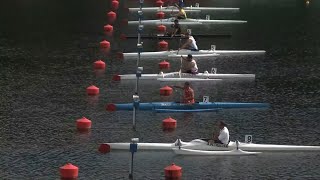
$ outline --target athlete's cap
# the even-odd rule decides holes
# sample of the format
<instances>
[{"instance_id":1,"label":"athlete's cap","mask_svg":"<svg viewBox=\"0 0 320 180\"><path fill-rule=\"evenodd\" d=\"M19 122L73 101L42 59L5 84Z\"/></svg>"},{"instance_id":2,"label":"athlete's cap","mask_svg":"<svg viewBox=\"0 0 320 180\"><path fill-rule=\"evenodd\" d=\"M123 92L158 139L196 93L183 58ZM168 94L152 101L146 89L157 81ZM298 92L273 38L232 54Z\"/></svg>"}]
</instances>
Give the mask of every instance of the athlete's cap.
<instances>
[{"instance_id":1,"label":"athlete's cap","mask_svg":"<svg viewBox=\"0 0 320 180\"><path fill-rule=\"evenodd\" d=\"M186 57L191 58L193 57L192 54L187 54L189 55Z\"/></svg>"}]
</instances>

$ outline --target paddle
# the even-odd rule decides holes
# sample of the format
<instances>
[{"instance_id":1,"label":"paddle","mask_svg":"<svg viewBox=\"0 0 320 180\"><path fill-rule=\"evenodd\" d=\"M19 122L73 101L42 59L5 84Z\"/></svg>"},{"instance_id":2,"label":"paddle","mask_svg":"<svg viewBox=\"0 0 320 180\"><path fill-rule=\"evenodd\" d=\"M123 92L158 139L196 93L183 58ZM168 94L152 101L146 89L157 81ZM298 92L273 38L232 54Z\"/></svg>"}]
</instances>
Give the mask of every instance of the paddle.
<instances>
[{"instance_id":1,"label":"paddle","mask_svg":"<svg viewBox=\"0 0 320 180\"><path fill-rule=\"evenodd\" d=\"M179 76L181 79L181 75L182 63L182 56L181 54L180 63L180 67ZM179 43L179 48L177 52L177 56L179 54L181 43L181 37Z\"/></svg>"},{"instance_id":2,"label":"paddle","mask_svg":"<svg viewBox=\"0 0 320 180\"><path fill-rule=\"evenodd\" d=\"M175 146L178 146L179 148L180 150L181 148L182 143L180 138L178 138L175 144Z\"/></svg>"},{"instance_id":3,"label":"paddle","mask_svg":"<svg viewBox=\"0 0 320 180\"><path fill-rule=\"evenodd\" d=\"M179 42L179 47L177 53L178 56L180 50L181 42L182 39L180 37Z\"/></svg>"},{"instance_id":4,"label":"paddle","mask_svg":"<svg viewBox=\"0 0 320 180\"><path fill-rule=\"evenodd\" d=\"M239 142L240 141L236 140L236 149L239 150Z\"/></svg>"},{"instance_id":5,"label":"paddle","mask_svg":"<svg viewBox=\"0 0 320 180\"><path fill-rule=\"evenodd\" d=\"M179 76L181 79L182 67L182 57L183 59L182 54L180 60L180 65Z\"/></svg>"}]
</instances>

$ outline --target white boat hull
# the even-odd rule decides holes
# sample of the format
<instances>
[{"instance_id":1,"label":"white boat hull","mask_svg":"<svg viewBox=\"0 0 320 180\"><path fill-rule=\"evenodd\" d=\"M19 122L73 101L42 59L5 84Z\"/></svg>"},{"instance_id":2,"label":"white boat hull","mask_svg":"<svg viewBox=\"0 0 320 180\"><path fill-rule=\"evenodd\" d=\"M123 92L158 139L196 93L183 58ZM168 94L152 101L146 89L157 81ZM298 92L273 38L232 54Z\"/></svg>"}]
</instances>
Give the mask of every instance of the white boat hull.
<instances>
[{"instance_id":1,"label":"white boat hull","mask_svg":"<svg viewBox=\"0 0 320 180\"><path fill-rule=\"evenodd\" d=\"M173 73L149 74L141 74L140 80L149 80L168 81L179 81L192 80L192 79L196 81L209 81L214 80L218 81L222 79L254 79L256 75L252 74L221 74L205 73L191 74L187 73L171 72ZM122 81L123 80L136 80L136 74L128 74L124 75L119 75Z\"/></svg>"},{"instance_id":2,"label":"white boat hull","mask_svg":"<svg viewBox=\"0 0 320 180\"><path fill-rule=\"evenodd\" d=\"M193 57L201 58L202 56L202 58L215 57L221 55L216 53L212 53L210 54L194 54ZM171 54L166 57L173 58L177 58L181 57L180 53L178 54Z\"/></svg>"},{"instance_id":3,"label":"white boat hull","mask_svg":"<svg viewBox=\"0 0 320 180\"><path fill-rule=\"evenodd\" d=\"M201 82L216 81L220 81L223 79L206 79L190 78L158 78L157 81L164 82L187 82L185 81L192 82Z\"/></svg>"},{"instance_id":4,"label":"white boat hull","mask_svg":"<svg viewBox=\"0 0 320 180\"><path fill-rule=\"evenodd\" d=\"M184 7L184 10L187 12L194 12L211 11L224 11L239 12L240 9L238 8L234 8L216 7L193 7L189 6L191 7ZM159 11L166 12L178 12L179 10L174 6L170 6L168 7L144 7L141 9L143 13L144 12L161 12ZM140 8L128 8L129 10L129 12L136 12L140 11Z\"/></svg>"},{"instance_id":5,"label":"white boat hull","mask_svg":"<svg viewBox=\"0 0 320 180\"><path fill-rule=\"evenodd\" d=\"M320 151L320 146L309 146L287 145L283 145L265 144L243 143L239 143L239 149L246 151L287 151L291 152L302 151ZM208 145L208 143L207 142L200 139L196 139L194 140L189 142L185 142L181 141L181 148L199 150L217 151L221 151L232 150L236 148L236 143L231 141L228 146L229 147L221 147L214 145ZM177 143L138 143L138 149L141 150L171 150L172 148L176 148L178 147ZM130 143L105 143L110 146L111 150L128 150L130 145Z\"/></svg>"},{"instance_id":6,"label":"white boat hull","mask_svg":"<svg viewBox=\"0 0 320 180\"><path fill-rule=\"evenodd\" d=\"M244 151L240 149L235 149L228 151L207 151L197 150L181 148L182 149L177 148L173 148L173 150L175 154L183 155L187 155L208 156L240 156L257 155L261 153L262 152L252 152Z\"/></svg>"},{"instance_id":7,"label":"white boat hull","mask_svg":"<svg viewBox=\"0 0 320 180\"><path fill-rule=\"evenodd\" d=\"M255 50L251 51L241 50L201 50L197 51L185 50L179 50L181 51L176 50L170 50L172 51L167 51L147 52L141 52L140 55L141 58L146 57L152 58L153 57L181 57L181 55L186 55L191 54L195 57L210 57L222 55L246 55L251 54L249 55L256 54L263 54L266 52L263 50ZM126 58L137 58L138 56L138 52L133 52L131 53L123 53L123 57Z\"/></svg>"},{"instance_id":8,"label":"white boat hull","mask_svg":"<svg viewBox=\"0 0 320 180\"><path fill-rule=\"evenodd\" d=\"M237 20L213 20L199 19L195 19L190 18L186 19L181 19L179 20L179 24L184 25L191 25L208 24L240 24L247 23L247 21ZM156 20L151 20L133 21L128 21L128 25L139 25L140 23L143 25L159 25L161 24L166 25L170 25L174 23L175 18L166 18L168 19Z\"/></svg>"}]
</instances>

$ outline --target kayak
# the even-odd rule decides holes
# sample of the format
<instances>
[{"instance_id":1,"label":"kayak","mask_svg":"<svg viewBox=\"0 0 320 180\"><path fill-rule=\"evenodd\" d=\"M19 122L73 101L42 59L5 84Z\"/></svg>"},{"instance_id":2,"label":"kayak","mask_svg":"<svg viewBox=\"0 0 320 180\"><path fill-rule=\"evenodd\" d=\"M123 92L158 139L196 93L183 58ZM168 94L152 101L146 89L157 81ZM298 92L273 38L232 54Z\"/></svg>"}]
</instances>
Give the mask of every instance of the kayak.
<instances>
[{"instance_id":1,"label":"kayak","mask_svg":"<svg viewBox=\"0 0 320 180\"><path fill-rule=\"evenodd\" d=\"M140 38L145 39L164 39L168 40L175 39L188 39L185 36L179 35L172 36L172 37L168 35L160 34L154 34L156 35L151 34L149 35L141 35ZM193 34L194 37L201 37L205 38L209 37L222 38L229 38L233 35L229 34L197 34ZM139 37L136 35L130 35L125 37L128 39L136 39Z\"/></svg>"},{"instance_id":2,"label":"kayak","mask_svg":"<svg viewBox=\"0 0 320 180\"><path fill-rule=\"evenodd\" d=\"M262 153L260 152L252 152L244 151L240 149L235 149L228 151L209 151L197 150L181 148L173 148L173 150L175 154L184 155L190 155L213 156L240 156L257 155Z\"/></svg>"},{"instance_id":3,"label":"kayak","mask_svg":"<svg viewBox=\"0 0 320 180\"><path fill-rule=\"evenodd\" d=\"M143 7L142 9L138 8L128 8L128 11L131 13L141 11L144 13L157 12L172 13L176 13L180 11L176 8L177 7L171 6L167 7ZM196 12L198 13L202 11L203 10L197 9L192 9L188 8L190 9L185 9L186 12Z\"/></svg>"},{"instance_id":4,"label":"kayak","mask_svg":"<svg viewBox=\"0 0 320 180\"><path fill-rule=\"evenodd\" d=\"M153 111L157 113L179 113L190 112L188 113L193 112L216 112L222 110L222 108L212 108L210 109L154 109Z\"/></svg>"},{"instance_id":5,"label":"kayak","mask_svg":"<svg viewBox=\"0 0 320 180\"><path fill-rule=\"evenodd\" d=\"M187 82L185 81L192 82L205 82L218 81L222 81L222 79L212 79L206 78L208 79L191 78L157 78L156 80L160 82Z\"/></svg>"},{"instance_id":6,"label":"kayak","mask_svg":"<svg viewBox=\"0 0 320 180\"><path fill-rule=\"evenodd\" d=\"M216 49L194 51L190 50L182 49L180 50L161 51L147 52L141 52L140 54L140 58L151 58L156 57L154 58L165 57L181 57L181 55L186 55L191 54L195 57L210 57L222 55L246 55L265 54L265 50L251 50L253 51L247 50L214 50ZM129 53L118 53L119 58L137 58L138 56L138 52L133 52Z\"/></svg>"},{"instance_id":7,"label":"kayak","mask_svg":"<svg viewBox=\"0 0 320 180\"><path fill-rule=\"evenodd\" d=\"M217 7L194 7L191 6L187 7L182 8L187 12L195 12L212 11L226 11L239 12L240 8L235 8ZM179 11L176 6L169 6L167 7L143 7L142 9L138 8L128 8L129 12L137 12L141 10L143 11L141 12L161 12L159 11L166 12L175 12L175 13Z\"/></svg>"},{"instance_id":8,"label":"kayak","mask_svg":"<svg viewBox=\"0 0 320 180\"><path fill-rule=\"evenodd\" d=\"M232 150L236 148L237 146L235 141L230 141L230 143L226 146L218 144L208 145L208 142L201 139L195 139L189 142L184 142L179 139L172 143L138 143L138 150L172 150L172 148L176 148L180 146L181 148L188 149L200 150L209 151L223 151ZM288 151L292 152L301 151L320 151L320 146L313 146L291 145L286 145L264 144L259 144L249 143L239 142L238 148L244 151L270 151L268 152L277 151ZM108 145L112 150L129 150L130 143L104 143L104 145Z\"/></svg>"},{"instance_id":9,"label":"kayak","mask_svg":"<svg viewBox=\"0 0 320 180\"><path fill-rule=\"evenodd\" d=\"M208 73L208 71L203 72L205 73L192 74L188 73L181 73L177 72L165 73L161 72L158 74L141 74L141 77L139 77L139 80L148 80L167 81L188 81L192 80L199 81L205 80L204 81L216 80L227 79L255 79L255 74L224 74ZM136 80L136 74L127 74L123 75L114 75L116 76L120 76L116 79L125 80Z\"/></svg>"},{"instance_id":10,"label":"kayak","mask_svg":"<svg viewBox=\"0 0 320 180\"><path fill-rule=\"evenodd\" d=\"M211 24L240 24L247 23L247 21L239 20L218 20L202 19L198 19L188 18L186 19L179 19L179 24L182 25L192 25ZM140 25L138 24L145 25L170 25L174 23L175 18L166 18L168 19L154 20L150 20L132 21L128 21L128 25Z\"/></svg>"},{"instance_id":11,"label":"kayak","mask_svg":"<svg viewBox=\"0 0 320 180\"><path fill-rule=\"evenodd\" d=\"M180 111L183 112L200 112L204 110L208 111L210 110L214 111L224 109L229 109L250 108L268 108L270 105L267 103L250 103L228 102L199 102L192 104L188 104L173 102L151 102L147 103L139 103L138 108L139 110L144 111L165 112L170 110L174 110L178 112ZM107 105L106 110L109 111L118 111L122 110L127 111L132 111L134 106L134 104L133 103L129 103L115 104L111 103Z\"/></svg>"}]
</instances>

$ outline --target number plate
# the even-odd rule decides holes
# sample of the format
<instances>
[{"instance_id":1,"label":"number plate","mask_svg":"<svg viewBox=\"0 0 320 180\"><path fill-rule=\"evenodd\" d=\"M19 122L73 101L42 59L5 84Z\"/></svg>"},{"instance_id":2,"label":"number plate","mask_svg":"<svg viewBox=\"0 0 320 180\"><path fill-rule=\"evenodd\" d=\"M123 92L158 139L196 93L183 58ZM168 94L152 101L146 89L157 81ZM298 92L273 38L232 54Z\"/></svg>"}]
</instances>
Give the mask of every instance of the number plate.
<instances>
[{"instance_id":1,"label":"number plate","mask_svg":"<svg viewBox=\"0 0 320 180\"><path fill-rule=\"evenodd\" d=\"M209 101L209 96L203 96L203 101L204 103L208 103Z\"/></svg>"},{"instance_id":2,"label":"number plate","mask_svg":"<svg viewBox=\"0 0 320 180\"><path fill-rule=\"evenodd\" d=\"M245 143L252 143L252 135L245 135Z\"/></svg>"}]
</instances>

